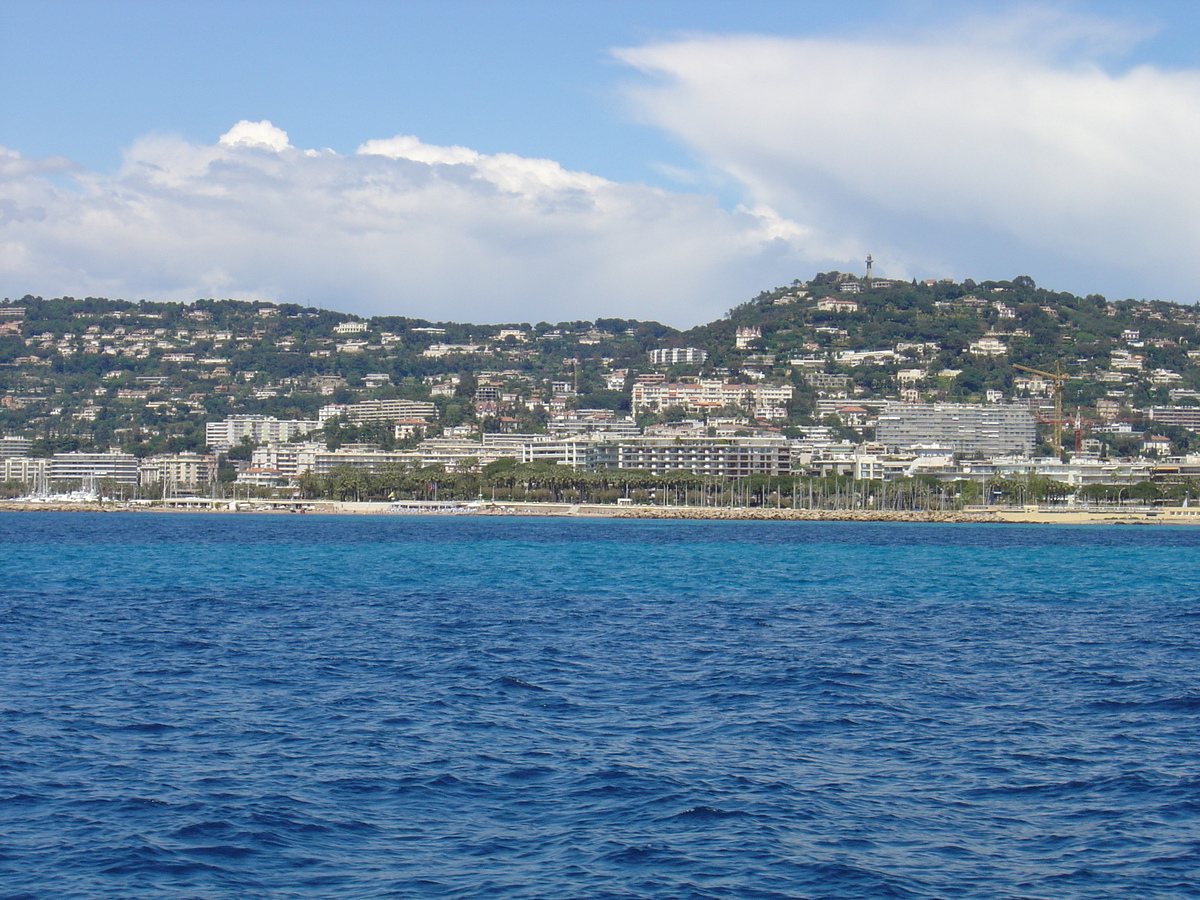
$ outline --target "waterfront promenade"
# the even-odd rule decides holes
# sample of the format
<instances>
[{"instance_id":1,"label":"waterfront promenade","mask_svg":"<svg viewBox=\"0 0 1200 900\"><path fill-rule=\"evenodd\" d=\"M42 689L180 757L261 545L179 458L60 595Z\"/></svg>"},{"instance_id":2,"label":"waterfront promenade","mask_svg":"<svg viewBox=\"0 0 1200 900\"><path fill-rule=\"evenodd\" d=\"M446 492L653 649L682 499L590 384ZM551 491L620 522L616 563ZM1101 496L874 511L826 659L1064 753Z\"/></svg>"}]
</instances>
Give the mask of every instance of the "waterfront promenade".
<instances>
[{"instance_id":1,"label":"waterfront promenade","mask_svg":"<svg viewBox=\"0 0 1200 900\"><path fill-rule=\"evenodd\" d=\"M362 515L454 515L706 520L971 523L1113 524L1179 524L1200 525L1200 507L971 507L961 510L834 510L757 507L693 507L627 504L583 504L536 502L508 502L358 501L183 498L167 501L103 502L16 499L0 501L0 511L41 511L247 513Z\"/></svg>"}]
</instances>

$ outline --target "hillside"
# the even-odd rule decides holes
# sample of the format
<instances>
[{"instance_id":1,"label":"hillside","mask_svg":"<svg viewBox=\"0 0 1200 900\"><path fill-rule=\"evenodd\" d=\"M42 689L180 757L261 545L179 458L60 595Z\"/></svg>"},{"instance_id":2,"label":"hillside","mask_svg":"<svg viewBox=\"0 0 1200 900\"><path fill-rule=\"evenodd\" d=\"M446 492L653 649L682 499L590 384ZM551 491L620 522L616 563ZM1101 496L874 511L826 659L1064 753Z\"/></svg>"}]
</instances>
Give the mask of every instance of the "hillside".
<instances>
[{"instance_id":1,"label":"hillside","mask_svg":"<svg viewBox=\"0 0 1200 900\"><path fill-rule=\"evenodd\" d=\"M1200 404L1200 318L1195 307L1160 301L1109 301L1097 295L1081 297L1037 287L1027 276L1010 281L910 283L825 273L765 292L716 321L683 332L652 322L600 318L591 322L479 325L388 317L366 319L316 307L204 299L185 304L28 296L0 310L0 433L37 438L37 451L121 447L139 454L204 449L204 423L240 413L311 419L323 404L369 398L434 400L442 427L478 421L485 430L539 430L551 413L572 408L629 409L629 386L639 374L658 372L667 378L701 375L792 384L796 394L781 425L801 425L821 417L821 398L982 401L1047 396L1047 383L1013 365L1066 373L1064 408L1081 418L1138 420L1148 406ZM655 366L649 350L692 347L707 354L705 361ZM1199 449L1194 433L1167 429L1179 449ZM481 387L489 388L487 404L477 404Z\"/></svg>"}]
</instances>

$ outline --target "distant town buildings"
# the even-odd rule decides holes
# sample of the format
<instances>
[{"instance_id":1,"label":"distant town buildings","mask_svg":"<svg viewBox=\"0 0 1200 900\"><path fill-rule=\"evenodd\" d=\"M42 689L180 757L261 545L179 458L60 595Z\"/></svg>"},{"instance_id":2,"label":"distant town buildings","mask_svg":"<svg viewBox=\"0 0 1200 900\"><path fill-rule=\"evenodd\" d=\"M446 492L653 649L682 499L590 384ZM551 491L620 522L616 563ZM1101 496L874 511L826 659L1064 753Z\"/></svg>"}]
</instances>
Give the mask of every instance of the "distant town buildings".
<instances>
[{"instance_id":1,"label":"distant town buildings","mask_svg":"<svg viewBox=\"0 0 1200 900\"><path fill-rule=\"evenodd\" d=\"M325 477L338 469L475 472L498 460L605 470L684 471L716 478L792 474L886 480L923 476L984 482L1034 473L1080 486L1152 476L1164 492L1200 475L1200 460L1170 454L1194 451L1200 412L1200 313L1176 304L1060 298L1019 285L898 282L870 277L832 273L765 293L721 320L684 332L619 320L500 325L427 325L397 317L367 321L321 310L232 301L199 301L194 305L27 299L0 307L0 336L7 354L0 409L9 437L0 437L0 471L8 494L48 485L138 484L144 497L221 494L233 477L240 487L288 492L308 473ZM1030 457L1055 418L1055 378L1034 373L1061 369L1074 383L1063 398L1083 427L1061 460ZM339 444L368 434L377 444ZM121 447L125 452L56 453ZM378 427L343 430L336 423ZM1040 367L1015 372L1012 362Z\"/></svg>"}]
</instances>

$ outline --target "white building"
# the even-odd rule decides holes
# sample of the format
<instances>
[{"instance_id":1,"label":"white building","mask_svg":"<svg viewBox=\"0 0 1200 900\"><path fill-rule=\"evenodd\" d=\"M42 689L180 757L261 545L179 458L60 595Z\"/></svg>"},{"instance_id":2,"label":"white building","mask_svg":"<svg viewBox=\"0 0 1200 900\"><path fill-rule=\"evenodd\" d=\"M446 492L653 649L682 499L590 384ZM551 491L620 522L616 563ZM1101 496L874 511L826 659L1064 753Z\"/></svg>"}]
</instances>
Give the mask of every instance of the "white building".
<instances>
[{"instance_id":1,"label":"white building","mask_svg":"<svg viewBox=\"0 0 1200 900\"><path fill-rule=\"evenodd\" d=\"M206 423L206 444L216 452L224 452L241 443L245 437L255 444L264 444L274 442L286 442L295 437L306 435L318 429L320 425L319 421L303 420L280 420L275 417L240 415L217 422Z\"/></svg>"},{"instance_id":2,"label":"white building","mask_svg":"<svg viewBox=\"0 0 1200 900\"><path fill-rule=\"evenodd\" d=\"M839 364L855 367L862 365L886 365L895 361L897 356L895 350L883 349L881 350L845 350L837 352L837 360Z\"/></svg>"},{"instance_id":3,"label":"white building","mask_svg":"<svg viewBox=\"0 0 1200 900\"><path fill-rule=\"evenodd\" d=\"M49 477L49 459L23 456L0 457L0 482L21 482L28 486L33 486L41 476Z\"/></svg>"},{"instance_id":4,"label":"white building","mask_svg":"<svg viewBox=\"0 0 1200 900\"><path fill-rule=\"evenodd\" d=\"M656 365L699 364L704 363L708 357L707 352L701 349L692 347L663 348L649 351L651 363Z\"/></svg>"},{"instance_id":5,"label":"white building","mask_svg":"<svg viewBox=\"0 0 1200 900\"><path fill-rule=\"evenodd\" d=\"M968 348L969 352L975 355L996 356L1004 355L1008 353L1008 346L1001 340L988 336L970 343Z\"/></svg>"},{"instance_id":6,"label":"white building","mask_svg":"<svg viewBox=\"0 0 1200 900\"><path fill-rule=\"evenodd\" d=\"M467 438L442 437L426 439L419 444L416 451L423 466L441 466L448 471L456 469L467 468L475 471L499 459L520 457L523 444L518 442L511 443L501 440L506 435L485 435L491 439L487 444Z\"/></svg>"},{"instance_id":7,"label":"white building","mask_svg":"<svg viewBox=\"0 0 1200 900\"><path fill-rule=\"evenodd\" d=\"M1181 427L1194 431L1200 432L1200 407L1192 406L1188 407L1182 406L1154 406L1149 409L1149 418L1156 423Z\"/></svg>"},{"instance_id":8,"label":"white building","mask_svg":"<svg viewBox=\"0 0 1200 900\"><path fill-rule=\"evenodd\" d=\"M587 468L594 470L613 469L637 469L659 474L675 471L685 471L717 477L741 477L754 474L785 475L791 472L790 444L783 437L750 437L726 439L684 436L672 438L643 438L610 443L597 443L589 453Z\"/></svg>"},{"instance_id":9,"label":"white building","mask_svg":"<svg viewBox=\"0 0 1200 900\"><path fill-rule=\"evenodd\" d=\"M137 485L138 481L138 459L131 454L114 451L103 453L59 453L54 455L50 462L48 476L51 482L80 481L112 479L119 484Z\"/></svg>"},{"instance_id":10,"label":"white building","mask_svg":"<svg viewBox=\"0 0 1200 900\"><path fill-rule=\"evenodd\" d=\"M170 455L160 455L149 457L143 460L138 468L140 485L182 486L197 487L207 486L216 480L217 468L216 456L193 453L181 453Z\"/></svg>"},{"instance_id":11,"label":"white building","mask_svg":"<svg viewBox=\"0 0 1200 900\"><path fill-rule=\"evenodd\" d=\"M279 472L282 477L293 480L299 476L298 460L301 449L319 451L325 449L323 444L287 444L273 443L263 447L258 447L252 451L250 468L262 471Z\"/></svg>"},{"instance_id":12,"label":"white building","mask_svg":"<svg viewBox=\"0 0 1200 900\"><path fill-rule=\"evenodd\" d=\"M240 485L248 485L254 487L265 487L269 488L282 486L287 483L287 477L280 471L251 466L239 471L235 482Z\"/></svg>"},{"instance_id":13,"label":"white building","mask_svg":"<svg viewBox=\"0 0 1200 900\"><path fill-rule=\"evenodd\" d=\"M27 455L32 446L32 440L26 438L5 436L0 438L0 458Z\"/></svg>"},{"instance_id":14,"label":"white building","mask_svg":"<svg viewBox=\"0 0 1200 900\"><path fill-rule=\"evenodd\" d=\"M594 459L596 447L601 437L609 437L592 434L557 440L546 440L522 444L519 458L521 463L548 462L586 470Z\"/></svg>"},{"instance_id":15,"label":"white building","mask_svg":"<svg viewBox=\"0 0 1200 900\"><path fill-rule=\"evenodd\" d=\"M547 424L547 429L551 434L559 436L599 432L609 436L626 437L640 437L641 431L633 419L607 410L577 410L554 416Z\"/></svg>"},{"instance_id":16,"label":"white building","mask_svg":"<svg viewBox=\"0 0 1200 900\"><path fill-rule=\"evenodd\" d=\"M757 418L776 419L786 417L786 406L793 396L793 388L789 385L775 385L763 383L747 384L725 382L720 379L691 378L673 382L649 382L640 380L633 385L631 403L633 414L661 411L673 406L678 406L694 412L715 412L727 406L741 408L752 412Z\"/></svg>"},{"instance_id":17,"label":"white building","mask_svg":"<svg viewBox=\"0 0 1200 900\"><path fill-rule=\"evenodd\" d=\"M856 313L859 309L859 305L857 301L839 298L825 298L817 301L816 308L819 311L839 313ZM847 286L843 286L843 291Z\"/></svg>"},{"instance_id":18,"label":"white building","mask_svg":"<svg viewBox=\"0 0 1200 900\"><path fill-rule=\"evenodd\" d=\"M422 352L423 357L438 358L455 354L472 354L491 353L485 345L477 344L450 344L437 342L432 344Z\"/></svg>"},{"instance_id":19,"label":"white building","mask_svg":"<svg viewBox=\"0 0 1200 900\"><path fill-rule=\"evenodd\" d=\"M418 461L419 457L412 452L386 451L374 446L366 445L347 445L335 450L328 450L323 444L305 444L300 446L295 459L295 468L298 476L308 472L323 476L327 475L337 466L349 466L375 472L388 465L410 465ZM278 470L286 474L282 466Z\"/></svg>"},{"instance_id":20,"label":"white building","mask_svg":"<svg viewBox=\"0 0 1200 900\"><path fill-rule=\"evenodd\" d=\"M889 448L902 449L918 445L932 444L947 447L959 453L993 455L1032 452L1036 444L1036 424L1033 414L1027 405L998 403L982 404L941 404L888 402L877 418L877 440Z\"/></svg>"},{"instance_id":21,"label":"white building","mask_svg":"<svg viewBox=\"0 0 1200 900\"><path fill-rule=\"evenodd\" d=\"M343 417L354 423L377 422L393 423L403 420L419 419L427 422L437 419L437 409L434 402L400 399L370 400L348 405L328 405L321 408L318 415L318 423L323 426L332 419Z\"/></svg>"},{"instance_id":22,"label":"white building","mask_svg":"<svg viewBox=\"0 0 1200 900\"><path fill-rule=\"evenodd\" d=\"M748 327L739 327L735 334L735 345L737 349L747 349L751 343L762 337L761 327L753 326Z\"/></svg>"}]
</instances>

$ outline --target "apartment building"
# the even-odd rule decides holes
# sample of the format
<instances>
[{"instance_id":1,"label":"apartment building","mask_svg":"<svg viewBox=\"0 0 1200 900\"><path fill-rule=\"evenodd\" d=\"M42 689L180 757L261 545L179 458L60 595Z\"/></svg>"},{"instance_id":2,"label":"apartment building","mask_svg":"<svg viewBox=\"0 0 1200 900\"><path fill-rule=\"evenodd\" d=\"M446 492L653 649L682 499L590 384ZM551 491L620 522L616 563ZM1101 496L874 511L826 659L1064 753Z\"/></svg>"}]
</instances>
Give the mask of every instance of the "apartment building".
<instances>
[{"instance_id":1,"label":"apartment building","mask_svg":"<svg viewBox=\"0 0 1200 900\"><path fill-rule=\"evenodd\" d=\"M240 444L245 437L255 444L288 441L295 437L306 435L318 429L320 425L319 421L303 420L281 420L274 417L239 415L217 422L207 423L205 427L207 445L217 452L224 452Z\"/></svg>"},{"instance_id":2,"label":"apartment building","mask_svg":"<svg viewBox=\"0 0 1200 900\"><path fill-rule=\"evenodd\" d=\"M649 353L651 363L657 365L696 364L702 364L708 359L708 353L702 349L691 347L675 348L664 348L652 350Z\"/></svg>"},{"instance_id":3,"label":"apartment building","mask_svg":"<svg viewBox=\"0 0 1200 900\"><path fill-rule=\"evenodd\" d=\"M34 485L41 476L49 477L49 460L45 458L39 458L24 456L0 457L0 482L20 482L26 485Z\"/></svg>"},{"instance_id":4,"label":"apartment building","mask_svg":"<svg viewBox=\"0 0 1200 900\"><path fill-rule=\"evenodd\" d=\"M217 470L217 458L212 455L192 453L153 456L142 461L138 468L139 482L142 485L184 486L199 487L210 485L216 480Z\"/></svg>"},{"instance_id":5,"label":"apartment building","mask_svg":"<svg viewBox=\"0 0 1200 900\"><path fill-rule=\"evenodd\" d=\"M714 412L728 406L751 410L757 418L774 419L786 417L786 404L793 398L793 388L789 385L775 385L764 383L747 384L726 382L720 379L691 378L672 382L656 382L640 379L632 387L631 407L634 414L662 411L675 405L693 412Z\"/></svg>"},{"instance_id":6,"label":"apartment building","mask_svg":"<svg viewBox=\"0 0 1200 900\"><path fill-rule=\"evenodd\" d=\"M402 399L389 399L387 400L370 400L344 405L328 405L321 408L318 415L318 421L321 426L332 419L342 417L359 424L380 422L391 423L418 419L427 422L435 420L437 416L437 408L433 402Z\"/></svg>"},{"instance_id":7,"label":"apartment building","mask_svg":"<svg viewBox=\"0 0 1200 900\"><path fill-rule=\"evenodd\" d=\"M447 470L466 467L476 470L499 459L506 458L518 459L521 455L522 441L503 441L503 437L519 437L506 435L485 435L492 440L485 444L468 438L443 437L426 439L419 444L417 450L422 466L440 465ZM527 440L532 436L520 436Z\"/></svg>"},{"instance_id":8,"label":"apartment building","mask_svg":"<svg viewBox=\"0 0 1200 900\"><path fill-rule=\"evenodd\" d=\"M592 470L615 469L637 469L659 474L680 470L718 477L740 477L755 474L786 475L791 473L789 442L784 438L758 437L723 439L703 437L677 437L673 438L644 438L611 443L596 443L588 453L586 467Z\"/></svg>"},{"instance_id":9,"label":"apartment building","mask_svg":"<svg viewBox=\"0 0 1200 900\"><path fill-rule=\"evenodd\" d=\"M76 452L55 454L50 461L48 476L51 482L101 480L110 478L119 484L137 485L138 481L138 459L131 454L112 451L104 453L84 453Z\"/></svg>"},{"instance_id":10,"label":"apartment building","mask_svg":"<svg viewBox=\"0 0 1200 900\"><path fill-rule=\"evenodd\" d=\"M957 453L993 455L1032 453L1036 445L1036 422L1028 405L995 403L986 404L922 403L888 402L878 416L876 439L890 449L902 449L919 445L935 445L948 448Z\"/></svg>"},{"instance_id":11,"label":"apartment building","mask_svg":"<svg viewBox=\"0 0 1200 900\"><path fill-rule=\"evenodd\" d=\"M375 471L388 465L410 465L419 459L412 451L387 451L371 445L346 445L336 450L329 450L322 444L305 444L300 446L295 458L295 477L308 472L323 476L327 475L337 466L347 466ZM281 474L286 474L283 466L266 468L277 468Z\"/></svg>"},{"instance_id":12,"label":"apartment building","mask_svg":"<svg viewBox=\"0 0 1200 900\"><path fill-rule=\"evenodd\" d=\"M609 410L577 410L554 416L547 424L547 429L551 434L559 436L587 433L600 432L611 437L640 437L641 430L632 418L618 415Z\"/></svg>"},{"instance_id":13,"label":"apartment building","mask_svg":"<svg viewBox=\"0 0 1200 900\"><path fill-rule=\"evenodd\" d=\"M1192 406L1154 406L1149 409L1149 418L1156 423L1181 427L1194 431L1200 431L1200 407Z\"/></svg>"},{"instance_id":14,"label":"apartment building","mask_svg":"<svg viewBox=\"0 0 1200 900\"><path fill-rule=\"evenodd\" d=\"M594 436L578 436L557 440L548 440L525 444L520 447L519 462L524 463L544 462L586 470L592 468L597 440Z\"/></svg>"},{"instance_id":15,"label":"apartment building","mask_svg":"<svg viewBox=\"0 0 1200 900\"><path fill-rule=\"evenodd\" d=\"M32 446L32 440L26 438L7 436L0 436L0 458L23 456L27 455Z\"/></svg>"}]
</instances>

